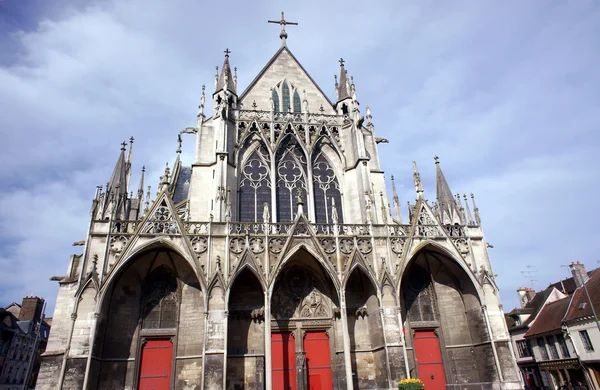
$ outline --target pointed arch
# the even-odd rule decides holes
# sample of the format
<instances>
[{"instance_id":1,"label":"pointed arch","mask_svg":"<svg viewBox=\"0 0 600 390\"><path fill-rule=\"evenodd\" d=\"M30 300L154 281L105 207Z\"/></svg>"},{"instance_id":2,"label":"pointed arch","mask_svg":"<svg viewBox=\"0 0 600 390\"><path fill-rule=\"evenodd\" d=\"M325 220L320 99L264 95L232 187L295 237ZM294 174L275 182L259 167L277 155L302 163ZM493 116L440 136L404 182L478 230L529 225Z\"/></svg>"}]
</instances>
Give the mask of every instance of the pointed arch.
<instances>
[{"instance_id":1,"label":"pointed arch","mask_svg":"<svg viewBox=\"0 0 600 390\"><path fill-rule=\"evenodd\" d=\"M276 188L277 210L277 220L280 222L294 221L296 209L296 202L299 191L303 200L308 201L307 196L308 191L307 166L307 158L304 150L295 135L287 133L282 139L275 154L276 168Z\"/></svg>"},{"instance_id":2,"label":"pointed arch","mask_svg":"<svg viewBox=\"0 0 600 390\"><path fill-rule=\"evenodd\" d=\"M341 185L338 175L334 166L324 151L327 147L322 147L317 152L313 151L313 157L311 163L313 182L313 190L315 214L316 223L332 223L335 219L332 213L335 206L338 223L343 223L344 219Z\"/></svg>"},{"instance_id":3,"label":"pointed arch","mask_svg":"<svg viewBox=\"0 0 600 390\"><path fill-rule=\"evenodd\" d=\"M230 276L228 285L233 286L240 274L246 270L250 272L255 276L259 283L264 293L267 289L264 277L259 271L257 262L251 254L250 249L245 249L241 256L241 259L234 272ZM231 287L227 292L226 298L229 303L229 295L231 291Z\"/></svg>"},{"instance_id":4,"label":"pointed arch","mask_svg":"<svg viewBox=\"0 0 600 390\"><path fill-rule=\"evenodd\" d=\"M279 95L275 87L274 89L273 87L271 97L272 98L274 111L276 113L280 112L280 104Z\"/></svg>"},{"instance_id":5,"label":"pointed arch","mask_svg":"<svg viewBox=\"0 0 600 390\"><path fill-rule=\"evenodd\" d=\"M272 294L274 285L281 272L294 257L299 256L304 251L311 257L324 269L325 273L331 281L337 292L340 291L341 285L336 273L331 264L323 260L322 256L312 247L302 243L296 245L288 250L286 253L276 265L271 276L268 287L268 295Z\"/></svg>"},{"instance_id":6,"label":"pointed arch","mask_svg":"<svg viewBox=\"0 0 600 390\"><path fill-rule=\"evenodd\" d=\"M282 102L281 111L284 112L289 112L291 107L290 102L291 104L290 93L290 89L286 80L285 79L282 83L281 89L282 97Z\"/></svg>"},{"instance_id":7,"label":"pointed arch","mask_svg":"<svg viewBox=\"0 0 600 390\"><path fill-rule=\"evenodd\" d=\"M342 287L345 288L351 275L356 269L360 269L369 279L375 288L377 289L378 284L377 281L370 272L366 261L359 251L354 248L349 257L348 263L347 270L344 274L342 281Z\"/></svg>"},{"instance_id":8,"label":"pointed arch","mask_svg":"<svg viewBox=\"0 0 600 390\"><path fill-rule=\"evenodd\" d=\"M240 165L238 189L238 220L242 222L259 222L262 217L265 203L271 210L271 159L270 154L265 144L259 142L250 145L248 149L248 154Z\"/></svg>"},{"instance_id":9,"label":"pointed arch","mask_svg":"<svg viewBox=\"0 0 600 390\"><path fill-rule=\"evenodd\" d=\"M300 113L301 111L301 103L300 96L297 90L293 92L293 112L296 113Z\"/></svg>"}]
</instances>

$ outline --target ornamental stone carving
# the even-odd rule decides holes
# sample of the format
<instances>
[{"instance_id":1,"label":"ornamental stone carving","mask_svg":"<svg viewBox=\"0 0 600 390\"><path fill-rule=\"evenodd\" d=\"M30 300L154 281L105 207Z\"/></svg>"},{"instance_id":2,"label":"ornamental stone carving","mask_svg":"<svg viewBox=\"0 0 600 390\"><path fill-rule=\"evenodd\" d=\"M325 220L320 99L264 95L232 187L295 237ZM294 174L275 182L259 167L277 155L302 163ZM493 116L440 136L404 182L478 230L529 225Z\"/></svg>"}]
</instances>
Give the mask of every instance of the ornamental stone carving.
<instances>
[{"instance_id":1,"label":"ornamental stone carving","mask_svg":"<svg viewBox=\"0 0 600 390\"><path fill-rule=\"evenodd\" d=\"M395 253L401 255L403 252L405 242L405 240L400 238L392 238L390 242L391 246L391 250Z\"/></svg>"},{"instance_id":2,"label":"ornamental stone carving","mask_svg":"<svg viewBox=\"0 0 600 390\"><path fill-rule=\"evenodd\" d=\"M281 252L283 248L284 242L281 238L271 238L269 241L269 248L270 252L275 253L277 253L276 254Z\"/></svg>"},{"instance_id":3,"label":"ornamental stone carving","mask_svg":"<svg viewBox=\"0 0 600 390\"><path fill-rule=\"evenodd\" d=\"M230 250L234 253L238 254L242 252L245 246L245 239L243 238L232 238L230 242Z\"/></svg>"},{"instance_id":4,"label":"ornamental stone carving","mask_svg":"<svg viewBox=\"0 0 600 390\"><path fill-rule=\"evenodd\" d=\"M371 252L372 250L372 245L369 239L361 239L357 241L357 245L359 250L362 254L367 254Z\"/></svg>"},{"instance_id":5,"label":"ornamental stone carving","mask_svg":"<svg viewBox=\"0 0 600 390\"><path fill-rule=\"evenodd\" d=\"M264 250L264 240L261 238L250 238L249 243L250 247L253 253L258 254L263 252Z\"/></svg>"},{"instance_id":6,"label":"ornamental stone carving","mask_svg":"<svg viewBox=\"0 0 600 390\"><path fill-rule=\"evenodd\" d=\"M208 241L206 237L192 237L190 241L193 249L196 254L200 254L206 251L208 247Z\"/></svg>"},{"instance_id":7,"label":"ornamental stone carving","mask_svg":"<svg viewBox=\"0 0 600 390\"><path fill-rule=\"evenodd\" d=\"M326 238L321 240L321 244L325 252L329 254L333 253L336 251L336 247L335 240L331 238Z\"/></svg>"},{"instance_id":8,"label":"ornamental stone carving","mask_svg":"<svg viewBox=\"0 0 600 390\"><path fill-rule=\"evenodd\" d=\"M469 252L469 245L467 239L464 238L454 239L454 243L459 251L463 257Z\"/></svg>"},{"instance_id":9,"label":"ornamental stone carving","mask_svg":"<svg viewBox=\"0 0 600 390\"><path fill-rule=\"evenodd\" d=\"M352 251L354 247L354 243L352 239L341 239L340 242L340 251L345 254L350 254Z\"/></svg>"},{"instance_id":10,"label":"ornamental stone carving","mask_svg":"<svg viewBox=\"0 0 600 390\"><path fill-rule=\"evenodd\" d=\"M117 236L112 236L110 240L110 249L112 253L118 254L122 252L128 241L128 237L127 236L119 235L115 235Z\"/></svg>"}]
</instances>

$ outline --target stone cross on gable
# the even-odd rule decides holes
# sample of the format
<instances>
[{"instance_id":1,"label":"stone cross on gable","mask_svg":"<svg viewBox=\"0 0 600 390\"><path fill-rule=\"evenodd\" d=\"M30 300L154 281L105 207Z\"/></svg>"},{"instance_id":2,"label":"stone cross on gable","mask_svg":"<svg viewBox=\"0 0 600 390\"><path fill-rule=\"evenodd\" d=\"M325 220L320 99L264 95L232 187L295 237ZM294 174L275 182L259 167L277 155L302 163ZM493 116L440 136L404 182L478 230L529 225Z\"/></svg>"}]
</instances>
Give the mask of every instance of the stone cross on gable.
<instances>
[{"instance_id":1,"label":"stone cross on gable","mask_svg":"<svg viewBox=\"0 0 600 390\"><path fill-rule=\"evenodd\" d=\"M278 24L282 26L282 31L281 29L280 37L282 40L282 45L285 46L286 44L286 40L288 36L285 30L285 26L288 25L299 25L297 24L299 23L286 21L284 16L284 12L282 10L281 16L281 20L278 21L268 20L268 23Z\"/></svg>"}]
</instances>

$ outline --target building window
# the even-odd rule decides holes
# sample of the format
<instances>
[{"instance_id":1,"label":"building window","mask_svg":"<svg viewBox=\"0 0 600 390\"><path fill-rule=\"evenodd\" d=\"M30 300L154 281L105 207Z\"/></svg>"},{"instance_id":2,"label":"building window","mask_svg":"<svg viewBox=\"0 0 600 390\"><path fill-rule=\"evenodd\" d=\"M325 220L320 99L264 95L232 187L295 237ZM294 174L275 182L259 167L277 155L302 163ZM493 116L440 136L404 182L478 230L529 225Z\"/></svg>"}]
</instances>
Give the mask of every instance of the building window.
<instances>
[{"instance_id":1,"label":"building window","mask_svg":"<svg viewBox=\"0 0 600 390\"><path fill-rule=\"evenodd\" d=\"M175 328L176 322L178 302L177 295L177 283L173 274L163 267L161 267L152 272L148 279L150 280L145 287L143 306L143 328L148 329Z\"/></svg>"},{"instance_id":2,"label":"building window","mask_svg":"<svg viewBox=\"0 0 600 390\"><path fill-rule=\"evenodd\" d=\"M297 91L295 91L293 95L293 112L296 113L300 113L301 111L301 104L300 97Z\"/></svg>"},{"instance_id":3,"label":"building window","mask_svg":"<svg viewBox=\"0 0 600 390\"><path fill-rule=\"evenodd\" d=\"M279 103L279 96L276 90L274 88L272 91L272 96L274 112L276 113L280 112Z\"/></svg>"},{"instance_id":4,"label":"building window","mask_svg":"<svg viewBox=\"0 0 600 390\"><path fill-rule=\"evenodd\" d=\"M290 93L289 88L287 82L284 81L282 85L281 92L282 90L282 104L281 111L284 112L289 112L291 107L290 104Z\"/></svg>"},{"instance_id":5,"label":"building window","mask_svg":"<svg viewBox=\"0 0 600 390\"><path fill-rule=\"evenodd\" d=\"M277 206L277 218L278 222L286 222L293 221L297 207L298 196L305 202L307 202L306 168L307 164L306 157L292 136L288 136L281 145L276 155L277 167L277 186L276 190Z\"/></svg>"},{"instance_id":6,"label":"building window","mask_svg":"<svg viewBox=\"0 0 600 390\"><path fill-rule=\"evenodd\" d=\"M557 335L557 340L559 344L561 352L562 357L565 358L570 358L570 353L567 346L566 342L563 335L561 334L559 335Z\"/></svg>"},{"instance_id":7,"label":"building window","mask_svg":"<svg viewBox=\"0 0 600 390\"><path fill-rule=\"evenodd\" d=\"M548 360L549 358L545 343L544 338L538 338L537 341L538 346L540 351L541 359L544 360Z\"/></svg>"},{"instance_id":8,"label":"building window","mask_svg":"<svg viewBox=\"0 0 600 390\"><path fill-rule=\"evenodd\" d=\"M519 355L519 357L523 358L527 357L531 357L531 353L528 340L519 340L516 342Z\"/></svg>"},{"instance_id":9,"label":"building window","mask_svg":"<svg viewBox=\"0 0 600 390\"><path fill-rule=\"evenodd\" d=\"M238 204L239 210L239 221L244 222L263 222L265 203L270 210L271 199L270 168L270 160L269 153L264 145L262 145L254 151L245 163L241 171L239 189L239 200Z\"/></svg>"},{"instance_id":10,"label":"building window","mask_svg":"<svg viewBox=\"0 0 600 390\"><path fill-rule=\"evenodd\" d=\"M555 360L559 359L557 348L556 348L554 336L547 336L546 338L551 359Z\"/></svg>"},{"instance_id":11,"label":"building window","mask_svg":"<svg viewBox=\"0 0 600 390\"><path fill-rule=\"evenodd\" d=\"M589 337L587 330L583 330L579 332L584 348L585 352L593 352L594 350L593 346Z\"/></svg>"},{"instance_id":12,"label":"building window","mask_svg":"<svg viewBox=\"0 0 600 390\"><path fill-rule=\"evenodd\" d=\"M333 208L335 207L338 223L343 223L343 218L341 206L341 194L338 181L333 169L321 152L313 161L313 170L315 215L317 223L333 223Z\"/></svg>"}]
</instances>

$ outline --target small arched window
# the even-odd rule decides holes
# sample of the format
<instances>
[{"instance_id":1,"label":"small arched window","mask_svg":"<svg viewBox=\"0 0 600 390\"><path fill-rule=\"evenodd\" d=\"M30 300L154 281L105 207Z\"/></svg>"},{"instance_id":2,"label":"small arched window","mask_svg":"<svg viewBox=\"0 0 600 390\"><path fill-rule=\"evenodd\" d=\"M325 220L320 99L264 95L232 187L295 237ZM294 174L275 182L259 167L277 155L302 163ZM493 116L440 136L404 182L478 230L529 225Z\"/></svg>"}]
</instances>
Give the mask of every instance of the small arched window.
<instances>
[{"instance_id":1,"label":"small arched window","mask_svg":"<svg viewBox=\"0 0 600 390\"><path fill-rule=\"evenodd\" d=\"M296 113L300 113L301 111L301 103L299 94L296 90L293 95L293 112Z\"/></svg>"},{"instance_id":2,"label":"small arched window","mask_svg":"<svg viewBox=\"0 0 600 390\"><path fill-rule=\"evenodd\" d=\"M164 266L155 270L149 275L147 283L144 290L142 305L143 315L143 328L148 329L176 328L178 303L177 290L177 282L175 276L168 270Z\"/></svg>"},{"instance_id":3,"label":"small arched window","mask_svg":"<svg viewBox=\"0 0 600 390\"><path fill-rule=\"evenodd\" d=\"M280 112L279 105L279 96L275 88L272 91L272 97L274 109L275 114L276 113Z\"/></svg>"},{"instance_id":4,"label":"small arched window","mask_svg":"<svg viewBox=\"0 0 600 390\"><path fill-rule=\"evenodd\" d=\"M282 104L281 111L285 112L289 112L290 108L291 108L290 103L290 91L287 82L284 81L282 85L281 92L282 90Z\"/></svg>"}]
</instances>

